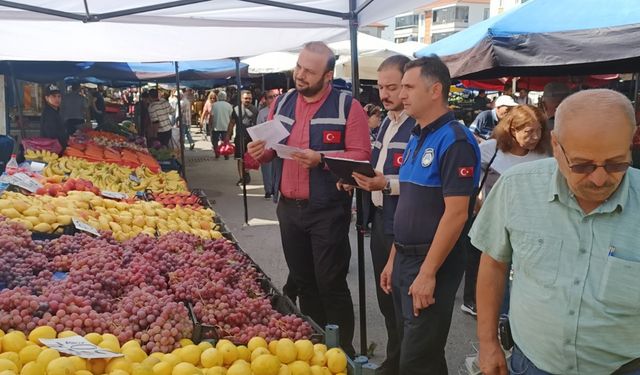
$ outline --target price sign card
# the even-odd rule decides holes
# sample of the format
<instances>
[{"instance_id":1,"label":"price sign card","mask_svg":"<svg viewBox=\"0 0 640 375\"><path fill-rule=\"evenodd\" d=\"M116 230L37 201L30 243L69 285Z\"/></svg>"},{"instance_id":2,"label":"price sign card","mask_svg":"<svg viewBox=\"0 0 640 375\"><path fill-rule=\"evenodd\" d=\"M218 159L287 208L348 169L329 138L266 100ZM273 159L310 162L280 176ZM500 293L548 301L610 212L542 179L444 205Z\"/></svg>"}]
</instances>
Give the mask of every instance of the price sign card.
<instances>
[{"instance_id":1,"label":"price sign card","mask_svg":"<svg viewBox=\"0 0 640 375\"><path fill-rule=\"evenodd\" d=\"M101 236L100 235L96 228L95 228L81 220L74 217L73 219L72 217L72 221L77 230L86 232L93 235L97 236Z\"/></svg>"},{"instance_id":2,"label":"price sign card","mask_svg":"<svg viewBox=\"0 0 640 375\"><path fill-rule=\"evenodd\" d=\"M16 173L13 177L13 181L10 183L24 189L32 193L34 193L43 186L34 179L23 173Z\"/></svg>"},{"instance_id":3,"label":"price sign card","mask_svg":"<svg viewBox=\"0 0 640 375\"><path fill-rule=\"evenodd\" d=\"M131 181L132 181L139 184L141 181L139 177L134 173L132 173L129 177Z\"/></svg>"},{"instance_id":4,"label":"price sign card","mask_svg":"<svg viewBox=\"0 0 640 375\"><path fill-rule=\"evenodd\" d=\"M114 358L123 356L123 354L113 352L99 347L93 344L83 337L81 336L71 336L71 337L56 339L40 339L40 342L48 347L69 355L76 356L87 359L104 358Z\"/></svg>"},{"instance_id":5,"label":"price sign card","mask_svg":"<svg viewBox=\"0 0 640 375\"><path fill-rule=\"evenodd\" d=\"M128 197L128 195L124 193L115 192L109 191L101 191L101 195L104 197L114 199L120 200L127 199Z\"/></svg>"}]
</instances>

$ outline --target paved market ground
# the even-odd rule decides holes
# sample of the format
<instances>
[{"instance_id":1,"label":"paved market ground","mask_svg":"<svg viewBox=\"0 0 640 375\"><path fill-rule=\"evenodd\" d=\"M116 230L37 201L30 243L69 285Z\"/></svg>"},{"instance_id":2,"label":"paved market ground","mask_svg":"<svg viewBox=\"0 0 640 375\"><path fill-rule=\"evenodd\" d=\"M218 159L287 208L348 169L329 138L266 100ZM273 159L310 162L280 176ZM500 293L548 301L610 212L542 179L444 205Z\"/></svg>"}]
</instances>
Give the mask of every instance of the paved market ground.
<instances>
[{"instance_id":1,"label":"paved market ground","mask_svg":"<svg viewBox=\"0 0 640 375\"><path fill-rule=\"evenodd\" d=\"M281 289L285 282L288 271L284 260L274 204L269 200L265 200L260 173L256 171L251 171L252 183L247 187L249 220L251 226L244 225L242 189L234 185L238 178L235 160L214 159L210 142L204 140L194 129L193 134L196 141L196 150L186 152L187 177L190 187L204 189L211 200L215 200L214 208L237 238L240 245L261 267L277 287ZM473 318L460 312L459 306L462 302L462 287L458 292L446 353L450 374L463 374L465 357L474 352L477 341L475 333L476 322ZM372 361L378 363L384 358L386 336L382 317L377 308L371 262L369 256L369 239L365 237L366 271L366 295L368 338L369 343L374 342L378 344ZM348 280L353 298L356 316L356 326L359 327L358 317L357 250L355 227L351 231L352 258ZM359 334L357 328L353 346L359 349Z\"/></svg>"}]
</instances>

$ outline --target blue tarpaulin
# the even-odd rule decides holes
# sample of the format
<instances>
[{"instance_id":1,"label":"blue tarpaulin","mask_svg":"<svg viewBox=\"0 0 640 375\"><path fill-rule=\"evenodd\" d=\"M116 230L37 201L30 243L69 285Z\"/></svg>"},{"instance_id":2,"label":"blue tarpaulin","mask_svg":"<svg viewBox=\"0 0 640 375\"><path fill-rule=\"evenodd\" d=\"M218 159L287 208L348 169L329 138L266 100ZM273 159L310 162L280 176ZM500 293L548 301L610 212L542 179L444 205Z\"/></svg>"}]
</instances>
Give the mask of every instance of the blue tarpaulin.
<instances>
[{"instance_id":1,"label":"blue tarpaulin","mask_svg":"<svg viewBox=\"0 0 640 375\"><path fill-rule=\"evenodd\" d=\"M640 0L531 0L500 15L488 19L433 44L417 52L416 56L420 57L435 54L441 57L449 67L452 77L477 79L507 76L527 76L616 73L637 71L640 60Z\"/></svg>"},{"instance_id":2,"label":"blue tarpaulin","mask_svg":"<svg viewBox=\"0 0 640 375\"><path fill-rule=\"evenodd\" d=\"M102 62L70 62L42 61L34 62L26 61L6 62L0 62L0 73L8 75L12 73L18 79L44 83L48 82L74 79L83 82L101 83L117 85L122 84L137 84L141 82L151 82L170 83L176 81L174 62L142 63ZM180 81L203 81L224 80L235 75L235 61L230 59L222 60L179 62ZM248 65L241 63L241 76L248 77Z\"/></svg>"}]
</instances>

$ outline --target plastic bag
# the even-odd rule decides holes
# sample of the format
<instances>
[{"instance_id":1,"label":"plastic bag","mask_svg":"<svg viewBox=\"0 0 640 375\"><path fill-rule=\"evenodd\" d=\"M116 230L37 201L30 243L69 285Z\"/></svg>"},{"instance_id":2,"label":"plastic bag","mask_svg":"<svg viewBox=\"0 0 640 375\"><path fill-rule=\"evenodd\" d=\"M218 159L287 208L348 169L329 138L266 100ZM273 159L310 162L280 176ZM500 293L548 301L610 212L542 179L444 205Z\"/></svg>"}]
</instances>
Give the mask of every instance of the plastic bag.
<instances>
[{"instance_id":1,"label":"plastic bag","mask_svg":"<svg viewBox=\"0 0 640 375\"><path fill-rule=\"evenodd\" d=\"M243 158L244 168L246 170L255 170L259 169L260 165L260 163L252 157L249 153L245 153Z\"/></svg>"},{"instance_id":2,"label":"plastic bag","mask_svg":"<svg viewBox=\"0 0 640 375\"><path fill-rule=\"evenodd\" d=\"M36 151L41 150L46 150L58 154L62 153L62 147L57 139L43 138L26 138L21 141L21 143L25 150L32 150Z\"/></svg>"},{"instance_id":3,"label":"plastic bag","mask_svg":"<svg viewBox=\"0 0 640 375\"><path fill-rule=\"evenodd\" d=\"M227 143L223 143L219 148L219 153L224 156L229 156L234 154L235 152L235 147L233 144L226 142Z\"/></svg>"}]
</instances>

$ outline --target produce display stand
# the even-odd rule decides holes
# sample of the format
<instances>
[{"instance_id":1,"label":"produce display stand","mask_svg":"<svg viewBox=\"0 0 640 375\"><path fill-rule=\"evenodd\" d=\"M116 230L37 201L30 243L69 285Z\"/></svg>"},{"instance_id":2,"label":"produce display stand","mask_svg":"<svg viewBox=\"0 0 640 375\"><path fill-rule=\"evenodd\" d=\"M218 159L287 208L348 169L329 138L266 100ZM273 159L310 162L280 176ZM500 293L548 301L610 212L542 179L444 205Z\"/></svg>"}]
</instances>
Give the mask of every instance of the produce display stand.
<instances>
[{"instance_id":1,"label":"produce display stand","mask_svg":"<svg viewBox=\"0 0 640 375\"><path fill-rule=\"evenodd\" d=\"M5 176L10 188L0 196L0 236L4 240L0 260L18 265L14 273L12 264L0 266L0 327L7 332L18 330L30 335L34 329L54 327L54 336L64 331L99 334L115 333L120 344L136 340L149 355L153 351L169 352L185 344L180 340L188 338L195 344L205 341L214 341L224 345L224 338L236 345L247 345L252 338L261 336L267 340L290 339L307 339L312 343L326 343L326 333L274 285L269 277L241 246L222 218L213 211L214 204L202 189L189 190L185 182L173 172L162 172L156 161L148 161L146 152L137 145L130 145L117 136L93 130L96 139L83 133L66 156L31 150L28 160L35 161L46 158L47 166L32 170L26 166ZM21 185L22 175L29 176L35 188ZM8 245L7 238L22 238L17 247ZM81 312L93 318L62 318ZM155 172L145 169L146 162L155 165ZM15 319L6 319L7 313L16 311ZM124 157L126 167L116 162ZM344 355L339 350L330 355Z\"/></svg>"}]
</instances>

